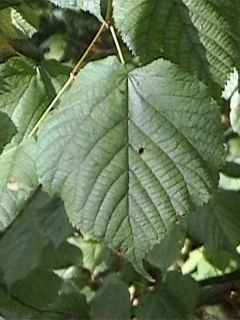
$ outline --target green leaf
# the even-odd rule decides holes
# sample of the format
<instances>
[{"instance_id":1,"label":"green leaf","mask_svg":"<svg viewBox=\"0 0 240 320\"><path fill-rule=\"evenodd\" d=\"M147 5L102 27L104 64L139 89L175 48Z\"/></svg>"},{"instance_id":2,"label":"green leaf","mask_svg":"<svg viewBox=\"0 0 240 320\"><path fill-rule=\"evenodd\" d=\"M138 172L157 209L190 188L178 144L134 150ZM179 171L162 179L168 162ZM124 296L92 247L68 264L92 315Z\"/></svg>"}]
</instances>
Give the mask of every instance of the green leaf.
<instances>
[{"instance_id":1,"label":"green leaf","mask_svg":"<svg viewBox=\"0 0 240 320\"><path fill-rule=\"evenodd\" d=\"M0 211L0 231L5 230L12 222L21 210L32 193L38 187L38 179L36 175L35 161L36 159L36 146L35 141L31 139L27 139L25 142L19 145L12 144L7 146L0 157L0 196L1 200Z\"/></svg>"},{"instance_id":2,"label":"green leaf","mask_svg":"<svg viewBox=\"0 0 240 320\"><path fill-rule=\"evenodd\" d=\"M80 9L94 14L101 22L103 19L101 15L101 0L73 0L75 1L69 0L50 0L50 2L54 3L54 4L63 8L78 9Z\"/></svg>"},{"instance_id":3,"label":"green leaf","mask_svg":"<svg viewBox=\"0 0 240 320\"><path fill-rule=\"evenodd\" d=\"M195 212L191 213L188 218L188 223L189 231L193 238L204 244L207 249L215 251L224 250L236 250L237 245L240 243L240 221L239 217L240 195L236 192L222 190L218 190L214 195L210 203L202 208L198 208Z\"/></svg>"},{"instance_id":4,"label":"green leaf","mask_svg":"<svg viewBox=\"0 0 240 320\"><path fill-rule=\"evenodd\" d=\"M23 304L20 300L13 296L8 293L3 285L1 285L0 288L0 313L4 318L4 320L22 319L27 320L64 320L66 319L66 315L61 315L57 313L56 314L52 312L42 312L36 309L35 309L28 305Z\"/></svg>"},{"instance_id":5,"label":"green leaf","mask_svg":"<svg viewBox=\"0 0 240 320\"><path fill-rule=\"evenodd\" d=\"M98 290L91 304L91 319L106 319L123 320L121 319L127 320L131 317L130 309L131 311L130 298L127 285L118 278L117 276L112 274L106 278L104 282L102 287Z\"/></svg>"},{"instance_id":6,"label":"green leaf","mask_svg":"<svg viewBox=\"0 0 240 320\"><path fill-rule=\"evenodd\" d=\"M12 138L17 132L15 125L13 123L7 114L0 111L0 133L0 154L2 151L4 146L10 142Z\"/></svg>"},{"instance_id":7,"label":"green leaf","mask_svg":"<svg viewBox=\"0 0 240 320\"><path fill-rule=\"evenodd\" d=\"M197 304L199 297L199 288L196 282L192 280L189 276L183 276L179 273L175 272L169 272L165 280L161 285L161 288L156 289L153 291L148 293L140 299L140 304L137 310L137 317L139 320L152 319L170 320L175 319L179 319L184 320L189 319L189 315L193 312Z\"/></svg>"},{"instance_id":8,"label":"green leaf","mask_svg":"<svg viewBox=\"0 0 240 320\"><path fill-rule=\"evenodd\" d=\"M45 194L40 191L37 191L25 207L23 211L1 238L0 243L0 258L1 262L0 269L3 271L4 281L8 286L14 283L14 282L27 276L28 273L40 264L40 259L44 253L43 249L48 247L51 244L58 248L69 235L71 231L71 229L66 219L62 203L59 199L51 199Z\"/></svg>"},{"instance_id":9,"label":"green leaf","mask_svg":"<svg viewBox=\"0 0 240 320\"><path fill-rule=\"evenodd\" d=\"M218 107L214 101L209 98L207 88L195 78L184 72L174 65L164 60L159 60L143 68L133 70L131 66L122 66L116 58L110 58L89 64L81 73L63 99L57 112L52 115L40 131L38 142L38 170L41 183L50 194L60 193L65 203L67 213L72 223L78 225L82 231L106 242L110 247L123 250L129 259L141 268L142 259L152 246L161 241L181 215L189 212L192 202L200 204L208 201L212 188L216 186L217 176L216 170L222 163L224 153L222 143L222 132L220 128Z\"/></svg>"},{"instance_id":10,"label":"green leaf","mask_svg":"<svg viewBox=\"0 0 240 320\"><path fill-rule=\"evenodd\" d=\"M64 269L70 267L74 265L82 265L82 253L80 249L78 247L67 242L65 242L55 249L51 242L50 245L46 248L44 248L40 260L40 267L44 269L49 269L53 270L60 269Z\"/></svg>"},{"instance_id":11,"label":"green leaf","mask_svg":"<svg viewBox=\"0 0 240 320\"><path fill-rule=\"evenodd\" d=\"M58 63L54 62L46 63L46 62L39 66L36 65L30 60L19 58L13 58L4 64L0 65L0 75L4 77L7 85L7 90L1 95L0 104L0 109L8 114L18 129L18 134L15 136L14 141L19 142L29 134L34 126L48 106L59 88L66 78L69 69L65 67L61 67Z\"/></svg>"},{"instance_id":12,"label":"green leaf","mask_svg":"<svg viewBox=\"0 0 240 320\"><path fill-rule=\"evenodd\" d=\"M52 304L56 299L61 289L62 283L62 279L53 272L46 270L36 269L31 271L27 277L18 281L12 286L11 291L14 295L16 297L21 301L26 304L32 306L36 309L48 309L48 306Z\"/></svg>"},{"instance_id":13,"label":"green leaf","mask_svg":"<svg viewBox=\"0 0 240 320\"><path fill-rule=\"evenodd\" d=\"M159 57L164 57L174 62L179 64L188 70L196 72L200 78L208 83L215 81L221 85L223 85L231 69L238 60L238 51L236 42L233 36L229 25L223 16L219 14L215 8L209 1L203 0L181 0L177 1L173 0L155 0L151 1L139 0L113 0L114 12L114 18L117 28L121 33L124 40L135 55L139 55L142 61L151 61Z\"/></svg>"},{"instance_id":14,"label":"green leaf","mask_svg":"<svg viewBox=\"0 0 240 320\"><path fill-rule=\"evenodd\" d=\"M1 0L0 7L0 9L2 9L12 6L20 4L22 1L23 0Z\"/></svg>"},{"instance_id":15,"label":"green leaf","mask_svg":"<svg viewBox=\"0 0 240 320\"><path fill-rule=\"evenodd\" d=\"M181 249L183 248L185 239L186 237L185 232L178 226L180 225L176 225L169 233L166 237L161 243L154 246L152 250L148 253L147 258L148 261L154 266L161 269L163 271L164 271L179 258L180 258L181 254Z\"/></svg>"},{"instance_id":16,"label":"green leaf","mask_svg":"<svg viewBox=\"0 0 240 320\"><path fill-rule=\"evenodd\" d=\"M221 171L223 174L233 178L240 178L240 164L233 162L231 162L227 161L224 166L221 170Z\"/></svg>"}]
</instances>

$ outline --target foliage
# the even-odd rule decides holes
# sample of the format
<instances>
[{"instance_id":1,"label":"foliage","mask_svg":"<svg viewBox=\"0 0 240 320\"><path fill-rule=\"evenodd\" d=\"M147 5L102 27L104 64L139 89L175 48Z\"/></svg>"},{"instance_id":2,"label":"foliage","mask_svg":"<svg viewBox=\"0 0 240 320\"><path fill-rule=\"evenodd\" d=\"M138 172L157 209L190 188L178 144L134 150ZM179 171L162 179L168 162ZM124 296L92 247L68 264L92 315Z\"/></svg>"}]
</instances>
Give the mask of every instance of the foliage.
<instances>
[{"instance_id":1,"label":"foliage","mask_svg":"<svg viewBox=\"0 0 240 320\"><path fill-rule=\"evenodd\" d=\"M207 316L238 318L240 312L239 299L239 259L240 227L239 210L240 197L239 142L239 49L240 31L238 17L240 6L237 1L193 0L125 0L32 1L24 0L3 0L0 5L0 242L0 320L24 319L54 320L91 319L203 319ZM205 307L214 304L217 308Z\"/></svg>"}]
</instances>

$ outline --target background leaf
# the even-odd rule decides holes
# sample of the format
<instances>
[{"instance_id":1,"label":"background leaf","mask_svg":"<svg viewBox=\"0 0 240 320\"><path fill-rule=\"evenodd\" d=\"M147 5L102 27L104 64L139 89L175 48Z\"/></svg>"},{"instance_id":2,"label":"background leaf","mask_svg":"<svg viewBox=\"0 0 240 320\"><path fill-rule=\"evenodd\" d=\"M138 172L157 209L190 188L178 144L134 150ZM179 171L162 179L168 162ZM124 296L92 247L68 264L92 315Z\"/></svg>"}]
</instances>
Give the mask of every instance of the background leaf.
<instances>
[{"instance_id":1,"label":"background leaf","mask_svg":"<svg viewBox=\"0 0 240 320\"><path fill-rule=\"evenodd\" d=\"M53 3L58 6L65 8L76 9L80 9L86 11L87 11L93 14L101 21L103 20L101 14L101 0L73 0L75 1L69 0L49 0Z\"/></svg>"},{"instance_id":2,"label":"background leaf","mask_svg":"<svg viewBox=\"0 0 240 320\"><path fill-rule=\"evenodd\" d=\"M28 136L32 129L52 100L60 86L66 79L68 75L69 68L62 66L55 62L45 63L39 66L33 63L31 60L19 58L12 58L5 63L0 65L0 73L4 78L8 89L1 95L0 104L0 109L8 114L18 129L18 133L15 138L15 142L20 142L24 137Z\"/></svg>"},{"instance_id":3,"label":"background leaf","mask_svg":"<svg viewBox=\"0 0 240 320\"><path fill-rule=\"evenodd\" d=\"M71 234L72 230L67 220L62 203L59 199L51 199L45 194L40 191L37 191L26 206L21 214L8 229L0 240L0 256L1 264L0 269L2 270L4 282L8 285L13 284L17 280L25 278L31 270L32 270L40 265L41 261L40 259L44 252L43 250L51 244L57 249L67 238ZM54 259L53 255L50 259ZM47 265L45 262L45 269ZM51 260L49 265L51 265Z\"/></svg>"},{"instance_id":4,"label":"background leaf","mask_svg":"<svg viewBox=\"0 0 240 320\"><path fill-rule=\"evenodd\" d=\"M6 113L0 112L0 150L0 154L2 151L4 146L10 142L13 137L17 132L15 125L13 123Z\"/></svg>"},{"instance_id":5,"label":"background leaf","mask_svg":"<svg viewBox=\"0 0 240 320\"><path fill-rule=\"evenodd\" d=\"M122 320L122 319L126 320L130 319L131 315L130 310L131 312L130 298L127 285L120 280L116 275L109 275L105 280L103 285L97 292L91 304L91 315L92 319L107 319ZM116 292L118 293L116 296Z\"/></svg>"},{"instance_id":6,"label":"background leaf","mask_svg":"<svg viewBox=\"0 0 240 320\"><path fill-rule=\"evenodd\" d=\"M0 211L0 231L4 231L13 221L19 213L26 203L28 199L38 186L38 179L36 173L35 161L36 159L36 145L34 140L30 139L26 139L23 143L18 146L14 144L8 145L0 156L0 196L1 200Z\"/></svg>"},{"instance_id":7,"label":"background leaf","mask_svg":"<svg viewBox=\"0 0 240 320\"><path fill-rule=\"evenodd\" d=\"M192 237L205 245L210 250L216 251L223 250L235 250L240 241L240 227L239 212L240 196L237 192L233 192L224 190L220 190L214 193L213 198L209 204L201 208L199 208L189 216L188 223L189 227L189 231Z\"/></svg>"},{"instance_id":8,"label":"background leaf","mask_svg":"<svg viewBox=\"0 0 240 320\"><path fill-rule=\"evenodd\" d=\"M200 78L212 86L214 81L222 86L235 63L238 61L238 51L236 42L233 36L229 25L226 20L224 15L221 15L209 1L201 0L184 0L178 1L172 0L168 1L162 0L147 1L143 0L113 0L114 12L114 19L117 27L121 34L123 39L135 55L139 55L143 62L151 61L161 56L181 65L187 70L196 72Z\"/></svg>"},{"instance_id":9,"label":"background leaf","mask_svg":"<svg viewBox=\"0 0 240 320\"><path fill-rule=\"evenodd\" d=\"M148 293L143 297L137 310L137 318L141 320L150 319L160 319L159 317L161 316L161 320L184 319L191 319L191 315L193 311L197 304L199 297L199 289L197 283L188 276L183 276L176 272L169 272L164 282L161 287L153 291Z\"/></svg>"}]
</instances>

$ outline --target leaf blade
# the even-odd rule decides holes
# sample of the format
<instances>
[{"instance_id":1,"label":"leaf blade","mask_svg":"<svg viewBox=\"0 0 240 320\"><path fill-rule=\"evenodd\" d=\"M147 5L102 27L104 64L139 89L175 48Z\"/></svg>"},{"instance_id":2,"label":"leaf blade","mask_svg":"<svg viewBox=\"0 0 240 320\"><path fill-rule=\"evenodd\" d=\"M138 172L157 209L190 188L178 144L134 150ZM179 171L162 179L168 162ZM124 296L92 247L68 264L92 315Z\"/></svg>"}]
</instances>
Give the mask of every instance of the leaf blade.
<instances>
[{"instance_id":1,"label":"leaf blade","mask_svg":"<svg viewBox=\"0 0 240 320\"><path fill-rule=\"evenodd\" d=\"M215 102L209 98L206 87L167 61L160 60L148 66L134 70L132 66L121 66L116 58L109 58L105 60L89 64L76 80L71 89L62 100L61 108L50 117L40 132L39 139L38 170L41 182L50 194L59 193L63 199L71 222L95 237L103 240L112 248L122 250L131 261L142 270L142 259L154 244L161 241L177 220L178 216L190 212L191 202L206 203L217 180L216 168L223 162L222 132L219 125L219 113ZM204 132L199 138L198 131L204 125ZM206 134L211 142L206 146ZM173 88L177 88L178 94L174 94ZM179 111L183 115L178 119Z\"/></svg>"}]
</instances>

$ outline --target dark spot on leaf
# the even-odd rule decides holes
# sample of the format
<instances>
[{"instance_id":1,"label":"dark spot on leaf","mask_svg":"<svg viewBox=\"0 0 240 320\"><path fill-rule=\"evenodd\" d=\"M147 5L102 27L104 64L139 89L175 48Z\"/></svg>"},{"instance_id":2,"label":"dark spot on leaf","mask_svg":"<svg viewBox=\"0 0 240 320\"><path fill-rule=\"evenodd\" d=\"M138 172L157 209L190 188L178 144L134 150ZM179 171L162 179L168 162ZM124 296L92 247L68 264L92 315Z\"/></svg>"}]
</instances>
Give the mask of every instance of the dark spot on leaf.
<instances>
[{"instance_id":1,"label":"dark spot on leaf","mask_svg":"<svg viewBox=\"0 0 240 320\"><path fill-rule=\"evenodd\" d=\"M138 151L139 154L143 154L144 152L144 148L142 147L141 146L138 150Z\"/></svg>"}]
</instances>

